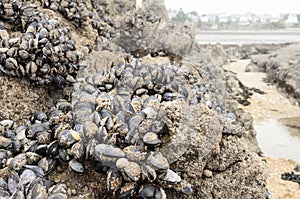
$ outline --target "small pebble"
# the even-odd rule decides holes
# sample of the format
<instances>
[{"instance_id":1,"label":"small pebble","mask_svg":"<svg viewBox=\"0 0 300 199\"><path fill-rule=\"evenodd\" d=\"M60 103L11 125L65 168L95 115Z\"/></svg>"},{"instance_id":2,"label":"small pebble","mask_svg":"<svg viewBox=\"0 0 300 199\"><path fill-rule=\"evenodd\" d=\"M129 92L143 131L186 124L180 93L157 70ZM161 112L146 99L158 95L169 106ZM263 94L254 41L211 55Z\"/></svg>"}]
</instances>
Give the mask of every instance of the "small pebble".
<instances>
[{"instance_id":1,"label":"small pebble","mask_svg":"<svg viewBox=\"0 0 300 199\"><path fill-rule=\"evenodd\" d=\"M203 172L203 175L208 178L211 178L213 175L212 171L207 169L206 168Z\"/></svg>"}]
</instances>

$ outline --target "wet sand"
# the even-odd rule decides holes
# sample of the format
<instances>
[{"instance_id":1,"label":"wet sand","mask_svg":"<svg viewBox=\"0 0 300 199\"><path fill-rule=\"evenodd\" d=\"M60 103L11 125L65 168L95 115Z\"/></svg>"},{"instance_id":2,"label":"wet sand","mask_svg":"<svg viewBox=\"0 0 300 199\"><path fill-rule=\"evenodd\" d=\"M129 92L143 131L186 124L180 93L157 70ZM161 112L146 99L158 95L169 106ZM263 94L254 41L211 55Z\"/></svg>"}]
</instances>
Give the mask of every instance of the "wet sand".
<instances>
[{"instance_id":1,"label":"wet sand","mask_svg":"<svg viewBox=\"0 0 300 199\"><path fill-rule=\"evenodd\" d=\"M245 72L245 69L250 60L238 60L240 61L230 63L229 65L224 66L224 69L229 70L237 74L237 77L245 86L257 88L265 92L267 94L262 94L254 93L250 100L251 100L251 104L247 106L240 105L240 109L241 108L249 112L252 116L254 120L254 125L258 124L263 121L270 119L277 119L293 117L300 117L300 108L294 100L289 99L284 95L278 91L275 85L271 85L265 82L266 77L266 73L258 72Z\"/></svg>"},{"instance_id":2,"label":"wet sand","mask_svg":"<svg viewBox=\"0 0 300 199\"><path fill-rule=\"evenodd\" d=\"M300 197L300 189L297 183L281 180L281 173L292 171L298 163L295 161L300 161L300 150L296 151L300 146L300 130L299 126L300 114L300 108L294 100L288 98L277 90L276 86L266 83L266 73L252 72L245 72L245 67L249 64L250 60L239 60L224 66L224 69L231 71L237 74L237 77L245 86L257 88L265 92L267 94L262 94L254 93L250 100L251 104L247 106L240 105L241 108L249 112L252 116L254 120L254 128L256 129L258 142L264 153L265 148L265 155L269 155L272 157L266 157L264 158L267 163L268 175L267 187L272 195L271 199L295 199ZM277 158L282 156L285 158ZM291 158L295 160L287 159Z\"/></svg>"},{"instance_id":3,"label":"wet sand","mask_svg":"<svg viewBox=\"0 0 300 199\"><path fill-rule=\"evenodd\" d=\"M295 161L285 159L281 158L276 159L267 157L266 156L265 160L267 163L268 178L267 179L267 188L268 190L271 194L271 199L299 199L300 193L300 191L299 184L294 182L289 181L285 181L281 179L281 174L285 172L289 172L293 170L297 164Z\"/></svg>"}]
</instances>

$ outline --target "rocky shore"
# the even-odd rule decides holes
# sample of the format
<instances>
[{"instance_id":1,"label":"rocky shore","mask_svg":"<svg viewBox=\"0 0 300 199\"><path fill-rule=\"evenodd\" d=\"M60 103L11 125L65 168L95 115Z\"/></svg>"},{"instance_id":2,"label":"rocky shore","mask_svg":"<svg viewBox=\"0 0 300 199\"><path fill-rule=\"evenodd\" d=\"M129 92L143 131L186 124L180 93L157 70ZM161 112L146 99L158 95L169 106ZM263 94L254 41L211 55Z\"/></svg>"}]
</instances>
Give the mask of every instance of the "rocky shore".
<instances>
[{"instance_id":1,"label":"rocky shore","mask_svg":"<svg viewBox=\"0 0 300 199\"><path fill-rule=\"evenodd\" d=\"M268 81L273 84L276 84L281 90L283 92L287 93L287 95L295 99L299 104L300 100L300 92L299 88L300 84L300 79L299 72L300 68L299 61L299 44L292 44L276 50L272 50L264 55L256 55L251 58L252 62L247 69L249 71L262 71L267 73L268 77Z\"/></svg>"},{"instance_id":2,"label":"rocky shore","mask_svg":"<svg viewBox=\"0 0 300 199\"><path fill-rule=\"evenodd\" d=\"M261 91L248 88L239 81L233 73L222 68L228 59L228 51L220 46L200 46L195 41L195 34L191 28L187 27L178 28L170 23L162 0L147 1L141 9L135 9L135 1L72 1L14 1L1 1L0 8L1 25L0 126L0 167L1 179L0 196L4 198L17 197L24 198L32 196L60 198L110 198L114 197L159 198L264 198L266 193L266 177L265 164L257 154L260 150L257 145L251 115L239 108L239 104L246 105L251 93ZM249 57L244 49L238 52Z\"/></svg>"}]
</instances>

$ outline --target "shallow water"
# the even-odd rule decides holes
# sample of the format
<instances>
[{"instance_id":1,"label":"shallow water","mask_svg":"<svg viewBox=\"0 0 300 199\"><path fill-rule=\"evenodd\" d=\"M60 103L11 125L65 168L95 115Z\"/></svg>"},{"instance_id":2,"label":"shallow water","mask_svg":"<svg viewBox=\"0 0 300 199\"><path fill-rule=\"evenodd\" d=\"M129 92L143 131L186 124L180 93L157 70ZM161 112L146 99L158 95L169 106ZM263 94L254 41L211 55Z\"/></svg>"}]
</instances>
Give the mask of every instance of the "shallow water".
<instances>
[{"instance_id":1,"label":"shallow water","mask_svg":"<svg viewBox=\"0 0 300 199\"><path fill-rule=\"evenodd\" d=\"M257 133L257 139L259 147L261 148L265 156L276 158L282 158L291 159L296 161L300 163L300 137L295 135L299 135L300 131L297 127L295 128L289 127L289 128L276 119L272 119L267 121L266 121L254 126ZM284 121L288 121L292 122L295 121L295 118L284 118ZM294 134L297 132L299 133Z\"/></svg>"},{"instance_id":2,"label":"shallow water","mask_svg":"<svg viewBox=\"0 0 300 199\"><path fill-rule=\"evenodd\" d=\"M266 31L256 30L240 30L242 31L236 30L238 31L198 31L196 37L197 41L201 44L214 44L218 43L223 44L240 44L263 43L274 43L278 44L279 43L300 42L300 30L270 30Z\"/></svg>"}]
</instances>

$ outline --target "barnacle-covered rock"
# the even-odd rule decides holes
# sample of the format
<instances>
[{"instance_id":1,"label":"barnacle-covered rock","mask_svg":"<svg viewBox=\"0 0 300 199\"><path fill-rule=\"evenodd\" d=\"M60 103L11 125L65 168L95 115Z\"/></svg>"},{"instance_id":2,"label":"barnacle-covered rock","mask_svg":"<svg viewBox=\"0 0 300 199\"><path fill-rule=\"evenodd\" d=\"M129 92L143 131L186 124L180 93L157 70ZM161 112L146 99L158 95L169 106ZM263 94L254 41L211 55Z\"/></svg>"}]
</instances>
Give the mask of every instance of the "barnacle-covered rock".
<instances>
[{"instance_id":1,"label":"barnacle-covered rock","mask_svg":"<svg viewBox=\"0 0 300 199\"><path fill-rule=\"evenodd\" d=\"M245 164L235 164L236 155L240 161L244 163L247 157L241 147L237 154L230 154L227 149L232 149L231 144L238 139L240 129L235 124L235 118L219 118L213 109L220 108L210 85L204 82L194 68L184 63L177 64L171 56L171 61L157 62L150 58L160 55L176 55L164 50L174 48L176 52L188 53L193 43L192 39L193 35L181 34L171 31L172 39L185 38L175 45L163 38L170 33L161 31L164 27L150 29L159 40L147 47L148 38L154 38L146 31L149 24L160 25L164 10L158 9L154 11L158 15L147 15L148 10L140 9L137 15L126 14L125 18L121 17L121 31L115 32L115 19L111 20L107 15L123 15L128 11L127 7L135 1L115 1L116 8L108 1L57 0L25 1L0 1L0 17L6 24L11 24L14 28L6 31L0 23L0 70L7 75L17 77L24 77L39 85L52 84L62 87L67 83L75 83L71 101L61 100L48 111L38 112L31 117L26 125L15 128L12 121L0 121L0 170L3 183L0 178L0 197L13 198L65 198L76 195L76 191L71 189L67 190L66 184L60 183L56 176L64 176L59 180L70 181L69 174L74 175L80 184L85 182L87 177L92 177L94 181L78 187L83 190L90 189L94 190L95 195L83 196L90 198L99 198L106 192L101 185L105 184L112 197L124 198L129 197L156 198L163 199L167 197L206 197L200 184L209 185L209 181L221 179L229 182L218 169L230 167L242 169L252 161ZM150 56L136 59L127 54L113 61L119 52L93 52L87 58L87 67L80 71L82 54L77 51L77 46L87 54L94 49L121 50L112 41L116 32L119 45L136 56L141 57L153 50ZM74 37L77 33L86 34L86 29L92 26L98 33L95 46L81 47L82 38ZM59 11L66 20L53 19ZM213 171L209 178L204 178L207 170ZM158 3L153 8L159 8L162 1L153 1ZM144 4L148 8L152 1ZM19 31L16 35L11 30ZM223 151L218 148L226 146ZM99 64L99 59L105 60ZM249 179L246 173L244 179ZM78 72L80 78L76 78Z\"/></svg>"}]
</instances>

